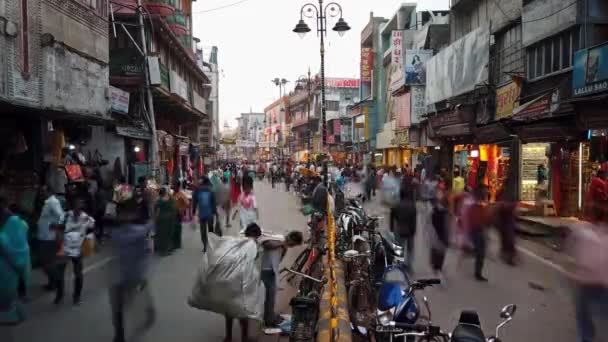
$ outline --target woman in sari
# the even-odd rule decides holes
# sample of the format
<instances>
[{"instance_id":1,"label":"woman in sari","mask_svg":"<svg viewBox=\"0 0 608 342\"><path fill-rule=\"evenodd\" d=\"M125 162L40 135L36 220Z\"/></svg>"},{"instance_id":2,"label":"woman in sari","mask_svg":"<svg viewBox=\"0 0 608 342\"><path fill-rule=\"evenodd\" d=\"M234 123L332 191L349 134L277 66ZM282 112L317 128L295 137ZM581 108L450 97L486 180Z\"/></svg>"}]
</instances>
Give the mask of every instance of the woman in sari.
<instances>
[{"instance_id":1,"label":"woman in sari","mask_svg":"<svg viewBox=\"0 0 608 342\"><path fill-rule=\"evenodd\" d=\"M20 304L19 291L20 284L29 288L31 271L30 252L27 238L28 228L25 222L20 218L9 211L4 200L0 197L0 327L5 326L17 325L25 319L23 309ZM0 329L0 336L9 336L8 341L11 341L10 334L4 332L4 329Z\"/></svg>"},{"instance_id":2,"label":"woman in sari","mask_svg":"<svg viewBox=\"0 0 608 342\"><path fill-rule=\"evenodd\" d=\"M156 220L156 230L154 238L154 242L155 252L162 256L166 256L169 255L173 244L173 234L177 218L177 207L174 199L169 194L168 190L164 187L160 189L159 196L160 196L156 204L155 214Z\"/></svg>"}]
</instances>

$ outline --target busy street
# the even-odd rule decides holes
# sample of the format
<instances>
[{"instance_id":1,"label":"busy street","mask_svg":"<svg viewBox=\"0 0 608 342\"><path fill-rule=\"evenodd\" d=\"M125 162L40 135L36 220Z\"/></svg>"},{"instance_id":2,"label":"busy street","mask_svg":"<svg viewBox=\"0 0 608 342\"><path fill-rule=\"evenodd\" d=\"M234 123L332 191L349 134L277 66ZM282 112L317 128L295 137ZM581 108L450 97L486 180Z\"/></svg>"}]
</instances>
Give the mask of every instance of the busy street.
<instances>
[{"instance_id":1,"label":"busy street","mask_svg":"<svg viewBox=\"0 0 608 342\"><path fill-rule=\"evenodd\" d=\"M518 304L517 317L505 333L505 338L516 341L526 340L526 336L535 336L538 341L572 341L575 337L574 313L570 287L563 273L557 267L560 260L553 260L547 255L548 251L537 244L523 241L519 246L523 252L521 264L515 267L507 266L496 258L497 244L492 242L486 267L489 283L478 283L473 279L471 258L458 265L458 252L451 251L446 259L445 284L424 292L429 299L434 321L446 327L454 326L462 309L478 309L484 328L490 331L498 322L500 308L509 303ZM154 259L149 281L152 288L152 296L157 309L157 323L142 337L142 341L221 341L224 335L223 318L219 315L190 308L186 303L192 289L201 255L201 241L197 230L185 225L183 233L183 249L168 257ZM94 259L90 260L85 267L85 286L82 305L77 307L69 305L57 306L52 305L52 296L42 292L42 276L33 285L30 307L30 319L15 330L15 341L48 342L75 340L106 341L112 339L107 280L103 277L112 263L110 253L104 251ZM267 181L255 182L255 192L260 203L260 225L266 230L281 234L294 229L305 231L306 219L301 213L297 197L285 191L281 183L274 190ZM416 254L413 277L426 277L431 275L428 263L428 249L422 228L416 240ZM280 313L290 314L288 302L294 291L288 284L282 282L277 309ZM364 207L371 213L386 216L387 212L377 197ZM280 341L280 336L260 334L260 341ZM289 265L297 251L292 251L286 257L282 265ZM237 223L225 232L229 235L237 235Z\"/></svg>"}]
</instances>

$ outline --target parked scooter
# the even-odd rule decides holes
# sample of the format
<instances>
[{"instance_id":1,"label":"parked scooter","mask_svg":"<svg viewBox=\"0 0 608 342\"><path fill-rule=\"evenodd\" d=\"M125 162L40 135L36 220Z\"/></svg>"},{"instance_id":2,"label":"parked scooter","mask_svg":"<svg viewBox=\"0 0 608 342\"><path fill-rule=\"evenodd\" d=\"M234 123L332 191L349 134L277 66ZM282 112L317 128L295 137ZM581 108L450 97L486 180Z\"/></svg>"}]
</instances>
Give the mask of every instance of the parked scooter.
<instances>
[{"instance_id":1,"label":"parked scooter","mask_svg":"<svg viewBox=\"0 0 608 342\"><path fill-rule=\"evenodd\" d=\"M451 334L442 331L440 327L432 325L429 312L428 324L417 324L399 323L394 321L384 322L387 323L375 329L381 331L390 330L392 333L387 341L413 341L417 338L421 341L454 342L502 342L499 336L501 329L513 319L516 309L516 305L512 304L503 307L499 316L504 320L496 327L496 334L486 339L481 327L480 319L475 311L462 311L458 324ZM428 307L428 302L425 296L424 300Z\"/></svg>"}]
</instances>

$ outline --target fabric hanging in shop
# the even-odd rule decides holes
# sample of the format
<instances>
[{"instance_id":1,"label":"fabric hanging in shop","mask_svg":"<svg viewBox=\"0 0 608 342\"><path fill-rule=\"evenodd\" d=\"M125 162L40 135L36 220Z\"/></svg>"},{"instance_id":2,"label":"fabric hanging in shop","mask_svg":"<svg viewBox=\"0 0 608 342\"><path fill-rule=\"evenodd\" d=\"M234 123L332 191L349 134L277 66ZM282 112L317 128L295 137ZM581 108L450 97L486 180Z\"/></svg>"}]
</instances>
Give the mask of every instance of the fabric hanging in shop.
<instances>
[{"instance_id":1,"label":"fabric hanging in shop","mask_svg":"<svg viewBox=\"0 0 608 342\"><path fill-rule=\"evenodd\" d=\"M200 155L200 147L196 145L190 144L189 145L189 150L190 160L194 161L197 160Z\"/></svg>"},{"instance_id":2,"label":"fabric hanging in shop","mask_svg":"<svg viewBox=\"0 0 608 342\"><path fill-rule=\"evenodd\" d=\"M52 164L56 166L62 164L62 151L66 144L65 141L65 136L63 130L57 129L52 133L51 140L51 146Z\"/></svg>"},{"instance_id":3,"label":"fabric hanging in shop","mask_svg":"<svg viewBox=\"0 0 608 342\"><path fill-rule=\"evenodd\" d=\"M561 209L561 192L560 185L561 179L559 170L561 170L561 158L557 156L553 156L551 163L551 175L552 195L554 203L554 208L558 216Z\"/></svg>"},{"instance_id":4,"label":"fabric hanging in shop","mask_svg":"<svg viewBox=\"0 0 608 342\"><path fill-rule=\"evenodd\" d=\"M170 158L167 162L167 176L169 177L173 176L174 170L174 162L172 158Z\"/></svg>"},{"instance_id":5,"label":"fabric hanging in shop","mask_svg":"<svg viewBox=\"0 0 608 342\"><path fill-rule=\"evenodd\" d=\"M608 160L608 137L604 136L598 136L596 137L591 137L590 142L590 153L589 160L593 162L598 162L602 163Z\"/></svg>"},{"instance_id":6,"label":"fabric hanging in shop","mask_svg":"<svg viewBox=\"0 0 608 342\"><path fill-rule=\"evenodd\" d=\"M113 168L113 175L115 180L121 180L125 177L124 176L122 169L122 165L120 157L117 157L115 160Z\"/></svg>"},{"instance_id":7,"label":"fabric hanging in shop","mask_svg":"<svg viewBox=\"0 0 608 342\"><path fill-rule=\"evenodd\" d=\"M199 156L198 161L198 166L199 176L203 176L204 174L204 165L202 156Z\"/></svg>"},{"instance_id":8,"label":"fabric hanging in shop","mask_svg":"<svg viewBox=\"0 0 608 342\"><path fill-rule=\"evenodd\" d=\"M23 132L19 130L15 136L15 142L14 147L13 154L21 154L27 152L28 148L25 136Z\"/></svg>"}]
</instances>

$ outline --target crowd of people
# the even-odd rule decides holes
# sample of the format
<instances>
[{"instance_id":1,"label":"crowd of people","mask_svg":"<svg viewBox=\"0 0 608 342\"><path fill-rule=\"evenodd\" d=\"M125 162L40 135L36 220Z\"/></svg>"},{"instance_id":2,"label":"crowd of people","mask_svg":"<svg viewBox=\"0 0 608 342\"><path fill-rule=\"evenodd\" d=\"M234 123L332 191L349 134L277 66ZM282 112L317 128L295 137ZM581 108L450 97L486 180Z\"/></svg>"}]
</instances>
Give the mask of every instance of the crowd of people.
<instances>
[{"instance_id":1,"label":"crowd of people","mask_svg":"<svg viewBox=\"0 0 608 342\"><path fill-rule=\"evenodd\" d=\"M462 258L471 255L474 260L474 278L485 283L484 265L490 229L495 229L499 238L501 259L508 265L516 265L518 261L515 235L517 204L506 195L498 194L496 203L489 203L484 188L470 189L465 187L462 178L457 172L450 178L444 170L432 173L425 170L367 165L344 165L328 166L326 174L322 164L273 163L253 165L228 164L211 171L194 186L178 183L171 188L166 186L154 191L142 177L134 188L119 180L114 184L110 204L106 206L101 223L98 213L87 213L84 201L72 200L67 211L62 198L43 185L39 194L41 205L37 222L37 246L40 268L46 276L47 283L43 289L55 293L54 302L57 306L64 301L65 273L68 264L72 264L73 282L72 304L81 305L84 283L83 258L91 253L90 241L109 235L117 257L118 271L110 287L110 293L116 342L124 342L124 310L128 296L147 287L146 271L151 240L155 254L165 258L182 247L182 224L198 223L203 253L207 252L210 232L222 237L238 214L240 233L260 245L261 261L260 278L266 289L263 321L267 327L276 327L282 319L275 312L277 290L278 266L288 249L303 244L302 232L292 232L280 238L269 238L259 226L259 209L254 187L255 180L266 178L274 188L282 180L288 192L303 169L313 170L318 185L324 176L330 181L333 195L340 190L344 195L369 201L379 194L382 203L390 208L389 228L407 253L406 266L413 268L416 235L422 232L428 236L430 267L441 277L448 247L458 247ZM608 312L608 276L604 266L608 259L607 207L608 189L605 170L600 170L594 177L586 196L585 221L572 227L567 250L576 262L576 267L571 274L576 290L576 313L580 342L590 342L594 340L593 305L599 305L604 312ZM26 319L23 307L27 300L31 279L31 262L27 223L10 209L6 199L0 197L0 325L14 325ZM232 340L232 320L241 318L226 316L226 341ZM152 307L147 325L152 324L154 315ZM247 338L248 332L243 322L242 334ZM100 225L108 231L99 232Z\"/></svg>"}]
</instances>

